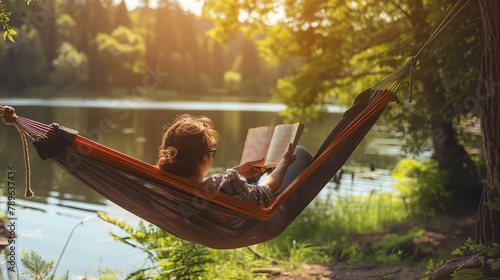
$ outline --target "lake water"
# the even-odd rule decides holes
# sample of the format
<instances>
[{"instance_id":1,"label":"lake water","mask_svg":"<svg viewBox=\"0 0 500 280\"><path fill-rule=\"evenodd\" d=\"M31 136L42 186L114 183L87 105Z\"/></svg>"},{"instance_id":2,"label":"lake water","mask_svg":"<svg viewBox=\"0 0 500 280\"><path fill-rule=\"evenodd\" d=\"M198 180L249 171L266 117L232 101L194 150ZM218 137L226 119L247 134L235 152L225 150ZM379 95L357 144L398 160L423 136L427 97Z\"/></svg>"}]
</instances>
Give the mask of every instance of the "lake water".
<instances>
[{"instance_id":1,"label":"lake water","mask_svg":"<svg viewBox=\"0 0 500 280\"><path fill-rule=\"evenodd\" d=\"M20 139L16 129L11 126L2 126L0 130L0 188L2 192L0 210L7 215L7 187L9 180L16 184L15 215L11 215L17 235L15 250L16 265L20 268L22 251L35 251L46 260L58 260L67 242L67 246L58 267L58 276L69 270L72 279L83 274L98 275L98 269L110 268L124 273L131 272L147 264L146 255L132 248L114 241L108 233L112 231L119 234L119 229L96 218L96 211L102 211L113 217L125 219L132 225L140 220L132 214L109 202L50 163L41 161L32 147L30 156L33 188L36 193L36 198L24 199L24 178L25 174ZM149 163L155 162L163 126L179 113L203 114L213 119L223 138L214 163L215 169L224 169L238 164L247 129L251 127L282 123L278 111L284 108L281 104L225 102L189 102L185 101L157 102L142 100L116 100L108 99L86 100L64 99L32 99L0 98L0 104L14 106L18 115L46 123L56 122L64 126L77 130L83 135L112 148ZM401 142L378 134L376 127L358 147L349 161L349 166L359 166L348 169L342 178L338 191L332 183L325 191L335 191L337 195L352 195L394 191L388 169L399 159ZM331 106L321 122L308 123L300 144L313 153L331 129L340 118L345 109ZM8 279L6 272L10 263L3 261L1 268L4 279ZM16 168L15 178L8 178L8 166Z\"/></svg>"}]
</instances>

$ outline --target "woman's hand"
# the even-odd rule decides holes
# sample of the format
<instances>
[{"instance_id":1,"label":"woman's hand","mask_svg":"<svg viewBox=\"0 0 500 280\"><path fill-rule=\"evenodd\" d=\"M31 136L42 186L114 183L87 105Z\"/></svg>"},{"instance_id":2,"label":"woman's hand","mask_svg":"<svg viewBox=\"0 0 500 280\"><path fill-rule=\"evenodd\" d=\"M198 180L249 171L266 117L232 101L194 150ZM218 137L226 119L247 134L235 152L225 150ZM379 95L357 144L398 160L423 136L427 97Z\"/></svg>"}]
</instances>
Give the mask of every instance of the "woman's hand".
<instances>
[{"instance_id":1,"label":"woman's hand","mask_svg":"<svg viewBox=\"0 0 500 280\"><path fill-rule=\"evenodd\" d=\"M263 167L256 167L255 165L262 162L263 160L264 159L259 159L261 160L258 160L246 162L233 168L233 169L237 170L240 174L241 175L248 179L248 178L252 178L256 177L261 174L267 169Z\"/></svg>"},{"instance_id":2,"label":"woman's hand","mask_svg":"<svg viewBox=\"0 0 500 280\"><path fill-rule=\"evenodd\" d=\"M281 158L281 161L283 161L287 164L289 165L295 161L297 156L296 155L294 152L293 146L291 142L290 144L289 142L287 150L284 152Z\"/></svg>"},{"instance_id":3,"label":"woman's hand","mask_svg":"<svg viewBox=\"0 0 500 280\"><path fill-rule=\"evenodd\" d=\"M266 177L261 181L262 184L266 184L271 188L272 192L276 192L281 185L286 172L288 168L296 159L296 155L294 152L293 145L290 143L287 148L287 149L283 154L278 164L274 170Z\"/></svg>"}]
</instances>

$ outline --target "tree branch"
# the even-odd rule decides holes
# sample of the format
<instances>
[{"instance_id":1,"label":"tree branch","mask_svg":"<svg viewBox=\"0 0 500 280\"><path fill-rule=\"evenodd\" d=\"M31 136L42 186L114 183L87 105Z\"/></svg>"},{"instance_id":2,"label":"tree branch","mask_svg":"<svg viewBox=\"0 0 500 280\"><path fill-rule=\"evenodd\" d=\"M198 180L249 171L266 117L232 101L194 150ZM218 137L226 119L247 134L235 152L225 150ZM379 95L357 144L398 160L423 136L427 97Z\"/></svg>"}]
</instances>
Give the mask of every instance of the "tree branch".
<instances>
[{"instance_id":1,"label":"tree branch","mask_svg":"<svg viewBox=\"0 0 500 280\"><path fill-rule=\"evenodd\" d=\"M485 261L485 257L481 254L475 254L466 257L451 259L447 261L442 265L430 273L429 280L443 280L450 279L452 273L459 269L464 269L481 268Z\"/></svg>"},{"instance_id":2,"label":"tree branch","mask_svg":"<svg viewBox=\"0 0 500 280\"><path fill-rule=\"evenodd\" d=\"M403 7L394 1L392 0L387 0L388 2L394 6L403 13L406 17L411 18L411 15L403 9Z\"/></svg>"}]
</instances>

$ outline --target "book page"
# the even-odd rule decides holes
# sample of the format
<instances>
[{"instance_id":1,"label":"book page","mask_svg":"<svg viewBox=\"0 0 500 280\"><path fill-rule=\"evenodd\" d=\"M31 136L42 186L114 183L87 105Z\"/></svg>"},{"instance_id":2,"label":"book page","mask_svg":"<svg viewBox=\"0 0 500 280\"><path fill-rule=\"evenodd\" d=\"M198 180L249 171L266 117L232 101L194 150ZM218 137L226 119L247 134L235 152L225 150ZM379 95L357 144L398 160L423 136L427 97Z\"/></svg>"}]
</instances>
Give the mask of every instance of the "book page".
<instances>
[{"instance_id":1,"label":"book page","mask_svg":"<svg viewBox=\"0 0 500 280\"><path fill-rule=\"evenodd\" d=\"M287 148L289 143L292 143L294 149L297 144L303 129L304 125L301 123L296 123L292 124L282 124L275 127L275 131L272 139L270 145L266 158L265 165L267 167L275 167L281 158L281 157Z\"/></svg>"},{"instance_id":2,"label":"book page","mask_svg":"<svg viewBox=\"0 0 500 280\"><path fill-rule=\"evenodd\" d=\"M247 135L245 142L241 159L240 164L247 162L261 159L265 158L268 151L269 145L273 136L274 131L274 127L270 126L264 126L260 127L252 128L248 130Z\"/></svg>"}]
</instances>

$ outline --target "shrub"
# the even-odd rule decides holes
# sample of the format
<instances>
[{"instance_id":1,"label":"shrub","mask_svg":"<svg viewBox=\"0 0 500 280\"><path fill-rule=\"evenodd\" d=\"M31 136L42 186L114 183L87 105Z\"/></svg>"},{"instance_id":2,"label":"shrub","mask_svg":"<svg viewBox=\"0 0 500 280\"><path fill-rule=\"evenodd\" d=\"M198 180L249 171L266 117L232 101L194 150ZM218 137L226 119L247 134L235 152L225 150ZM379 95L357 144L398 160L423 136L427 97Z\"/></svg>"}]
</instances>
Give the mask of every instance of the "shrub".
<instances>
[{"instance_id":1,"label":"shrub","mask_svg":"<svg viewBox=\"0 0 500 280\"><path fill-rule=\"evenodd\" d=\"M433 217L445 213L452 208L452 192L444 188L444 185L446 176L438 168L438 163L432 159L422 162L411 159L404 159L397 163L391 175L395 181L395 186L400 192L406 206L409 214L414 217L425 218Z\"/></svg>"}]
</instances>

